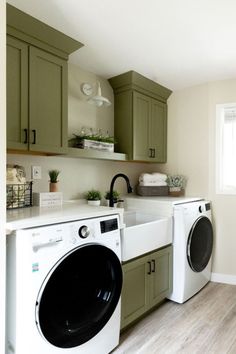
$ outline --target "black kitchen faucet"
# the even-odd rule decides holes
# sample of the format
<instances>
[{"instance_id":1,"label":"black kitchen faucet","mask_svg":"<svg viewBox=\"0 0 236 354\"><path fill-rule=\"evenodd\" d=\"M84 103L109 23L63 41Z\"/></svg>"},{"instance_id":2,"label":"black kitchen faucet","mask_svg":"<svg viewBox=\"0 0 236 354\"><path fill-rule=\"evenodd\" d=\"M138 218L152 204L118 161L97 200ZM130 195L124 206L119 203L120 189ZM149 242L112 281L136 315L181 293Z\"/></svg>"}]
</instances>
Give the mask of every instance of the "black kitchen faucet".
<instances>
[{"instance_id":1,"label":"black kitchen faucet","mask_svg":"<svg viewBox=\"0 0 236 354\"><path fill-rule=\"evenodd\" d=\"M109 206L112 207L114 206L113 192L114 184L117 178L120 177L124 178L126 182L127 186L127 191L128 193L132 193L132 187L131 187L129 179L125 174L119 173L120 174L116 174L112 179L110 186L110 191Z\"/></svg>"}]
</instances>

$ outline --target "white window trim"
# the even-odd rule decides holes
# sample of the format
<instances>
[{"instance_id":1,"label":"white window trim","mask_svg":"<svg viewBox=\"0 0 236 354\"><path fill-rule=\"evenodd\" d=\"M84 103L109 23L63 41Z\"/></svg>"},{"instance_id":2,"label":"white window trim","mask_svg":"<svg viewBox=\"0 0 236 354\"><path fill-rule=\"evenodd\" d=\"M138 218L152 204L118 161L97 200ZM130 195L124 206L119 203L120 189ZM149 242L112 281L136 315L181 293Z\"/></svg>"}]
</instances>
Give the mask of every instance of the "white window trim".
<instances>
[{"instance_id":1,"label":"white window trim","mask_svg":"<svg viewBox=\"0 0 236 354\"><path fill-rule=\"evenodd\" d=\"M223 160L222 155L222 130L224 119L223 110L226 108L236 108L236 103L229 103L225 104L217 104L216 107L216 194L235 195L236 195L236 187L230 186L232 187L229 187L223 186L222 169Z\"/></svg>"}]
</instances>

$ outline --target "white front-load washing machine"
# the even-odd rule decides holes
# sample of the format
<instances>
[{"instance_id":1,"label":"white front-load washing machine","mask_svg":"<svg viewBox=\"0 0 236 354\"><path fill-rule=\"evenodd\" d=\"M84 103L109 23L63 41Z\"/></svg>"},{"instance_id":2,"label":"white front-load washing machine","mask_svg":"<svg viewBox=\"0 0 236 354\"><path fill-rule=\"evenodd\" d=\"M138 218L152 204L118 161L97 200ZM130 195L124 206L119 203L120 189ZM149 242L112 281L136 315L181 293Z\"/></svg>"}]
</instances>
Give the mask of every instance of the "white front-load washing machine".
<instances>
[{"instance_id":1,"label":"white front-load washing machine","mask_svg":"<svg viewBox=\"0 0 236 354\"><path fill-rule=\"evenodd\" d=\"M173 240L173 291L168 297L169 299L179 303L183 303L203 288L209 281L211 277L211 267L213 240L213 232L211 220L211 207L210 202L205 201L201 198L183 197L137 197L126 197L126 207L131 210L137 210L145 212L148 210L151 214L159 216L165 216L172 217L173 225L173 230L172 234Z\"/></svg>"},{"instance_id":2,"label":"white front-load washing machine","mask_svg":"<svg viewBox=\"0 0 236 354\"><path fill-rule=\"evenodd\" d=\"M7 346L6 353L11 354L107 354L118 345L120 328L120 299L122 284L122 276L119 217L115 214L107 216L34 228L19 230L8 237L7 244L7 276L8 280L7 289Z\"/></svg>"},{"instance_id":3,"label":"white front-load washing machine","mask_svg":"<svg viewBox=\"0 0 236 354\"><path fill-rule=\"evenodd\" d=\"M213 230L211 220L211 206L209 202L203 200L189 203L177 204L174 207L174 222L173 245L173 291L168 298L179 303L183 303L198 292L210 281L211 275L211 265L213 242Z\"/></svg>"}]
</instances>

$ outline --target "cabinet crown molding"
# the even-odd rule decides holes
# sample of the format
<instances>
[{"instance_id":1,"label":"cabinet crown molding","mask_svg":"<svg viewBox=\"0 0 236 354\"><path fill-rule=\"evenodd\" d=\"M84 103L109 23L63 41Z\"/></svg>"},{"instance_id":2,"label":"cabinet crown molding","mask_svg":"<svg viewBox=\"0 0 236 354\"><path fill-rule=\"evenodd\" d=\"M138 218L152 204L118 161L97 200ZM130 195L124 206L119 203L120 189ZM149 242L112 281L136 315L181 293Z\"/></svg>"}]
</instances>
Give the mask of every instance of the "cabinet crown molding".
<instances>
[{"instance_id":1,"label":"cabinet crown molding","mask_svg":"<svg viewBox=\"0 0 236 354\"><path fill-rule=\"evenodd\" d=\"M9 4L7 4L7 34L22 40L30 44L53 53L67 60L69 55L83 46L83 44L48 25L29 15Z\"/></svg>"},{"instance_id":2,"label":"cabinet crown molding","mask_svg":"<svg viewBox=\"0 0 236 354\"><path fill-rule=\"evenodd\" d=\"M142 93L159 100L165 103L172 92L172 91L165 87L155 82L132 70L114 77L110 78L109 81L114 91L114 93L118 93L129 90L135 90Z\"/></svg>"}]
</instances>

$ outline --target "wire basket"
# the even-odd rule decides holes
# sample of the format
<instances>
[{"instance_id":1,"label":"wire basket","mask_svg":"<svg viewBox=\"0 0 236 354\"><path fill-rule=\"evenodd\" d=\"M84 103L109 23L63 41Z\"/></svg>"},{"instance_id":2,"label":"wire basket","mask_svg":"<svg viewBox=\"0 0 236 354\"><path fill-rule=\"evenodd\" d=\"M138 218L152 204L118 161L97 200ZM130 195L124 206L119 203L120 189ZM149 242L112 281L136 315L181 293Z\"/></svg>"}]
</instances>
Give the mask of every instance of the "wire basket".
<instances>
[{"instance_id":1,"label":"wire basket","mask_svg":"<svg viewBox=\"0 0 236 354\"><path fill-rule=\"evenodd\" d=\"M7 184L6 188L7 200L7 209L20 208L25 207L32 206L32 182L27 182L23 184Z\"/></svg>"}]
</instances>

